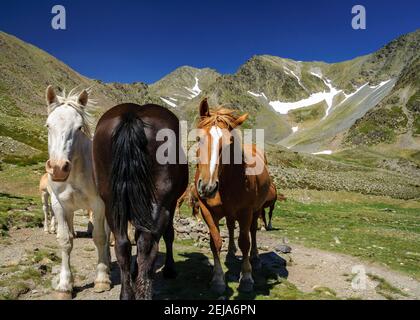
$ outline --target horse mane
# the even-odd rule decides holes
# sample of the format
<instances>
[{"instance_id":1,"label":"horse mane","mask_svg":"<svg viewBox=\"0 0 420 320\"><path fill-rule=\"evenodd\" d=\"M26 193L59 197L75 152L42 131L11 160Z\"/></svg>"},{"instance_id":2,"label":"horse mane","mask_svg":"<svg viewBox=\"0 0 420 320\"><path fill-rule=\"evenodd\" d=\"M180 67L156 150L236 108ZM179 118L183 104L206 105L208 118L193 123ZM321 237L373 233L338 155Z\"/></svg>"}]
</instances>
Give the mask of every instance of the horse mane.
<instances>
[{"instance_id":1,"label":"horse mane","mask_svg":"<svg viewBox=\"0 0 420 320\"><path fill-rule=\"evenodd\" d=\"M57 108L64 105L67 105L75 109L82 118L83 122L83 126L82 131L90 138L92 138L92 130L95 124L95 117L94 113L96 109L97 101L93 99L89 98L86 106L84 106L78 103L78 98L80 94L83 90L78 92L77 88L73 88L66 96L66 90L64 89L61 95L56 95L58 101L49 105L49 113L53 112ZM87 88L86 90L89 96L91 92L91 88Z\"/></svg>"},{"instance_id":2,"label":"horse mane","mask_svg":"<svg viewBox=\"0 0 420 320\"><path fill-rule=\"evenodd\" d=\"M210 116L202 117L201 118L198 124L198 128L208 128L212 126L217 126L223 129L232 128L235 122L239 117L235 114L237 110L228 109L224 107L220 107L215 110L210 110Z\"/></svg>"}]
</instances>

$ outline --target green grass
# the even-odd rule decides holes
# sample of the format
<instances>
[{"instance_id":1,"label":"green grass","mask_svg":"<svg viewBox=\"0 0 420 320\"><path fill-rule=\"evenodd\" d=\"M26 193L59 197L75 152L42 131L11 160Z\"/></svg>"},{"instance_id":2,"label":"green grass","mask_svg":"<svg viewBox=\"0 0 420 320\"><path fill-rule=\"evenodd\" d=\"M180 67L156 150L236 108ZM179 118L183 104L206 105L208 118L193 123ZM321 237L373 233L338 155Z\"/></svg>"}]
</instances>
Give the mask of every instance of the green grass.
<instances>
[{"instance_id":1,"label":"green grass","mask_svg":"<svg viewBox=\"0 0 420 320\"><path fill-rule=\"evenodd\" d=\"M415 116L413 126L413 130L414 134L420 135L420 115L416 115L418 116Z\"/></svg>"},{"instance_id":2,"label":"green grass","mask_svg":"<svg viewBox=\"0 0 420 320\"><path fill-rule=\"evenodd\" d=\"M27 165L23 166L13 164L3 163L2 168L0 172L0 193L11 194L21 196L27 196L33 198L37 198L40 196L38 188L40 178L45 172L45 162L42 162L31 165Z\"/></svg>"},{"instance_id":3,"label":"green grass","mask_svg":"<svg viewBox=\"0 0 420 320\"><path fill-rule=\"evenodd\" d=\"M305 203L290 198L286 203L277 203L274 215L274 226L281 229L274 232L277 236L287 236L291 241L301 243L307 246L349 254L370 261L377 262L408 274L420 280L420 203L412 201L408 207L408 202L395 201L390 199L386 201L382 197L375 201L370 201L371 197L356 196L356 200L352 199L350 194L343 193L339 196L325 200L315 199ZM339 238L340 244L335 243L334 237Z\"/></svg>"},{"instance_id":4,"label":"green grass","mask_svg":"<svg viewBox=\"0 0 420 320\"><path fill-rule=\"evenodd\" d=\"M16 227L20 228L29 227L37 227L42 226L43 215L40 203L39 203L30 197L13 196L9 194L0 193L0 236L6 236L10 227Z\"/></svg>"},{"instance_id":5,"label":"green grass","mask_svg":"<svg viewBox=\"0 0 420 320\"><path fill-rule=\"evenodd\" d=\"M390 108L373 109L363 118L357 121L355 125L351 127L349 134L346 139L347 142L356 145L364 144L367 145L374 145L383 142L389 143L394 142L399 131L406 127L408 120L401 107L393 106Z\"/></svg>"},{"instance_id":6,"label":"green grass","mask_svg":"<svg viewBox=\"0 0 420 320\"><path fill-rule=\"evenodd\" d=\"M399 289L393 286L383 278L373 274L369 273L370 274L367 274L370 279L378 283L375 289L377 293L383 296L389 300L393 300L396 299L395 295L403 296L404 297L408 297L408 295Z\"/></svg>"},{"instance_id":7,"label":"green grass","mask_svg":"<svg viewBox=\"0 0 420 320\"><path fill-rule=\"evenodd\" d=\"M325 103L319 103L317 104L313 106L312 106L289 111L289 115L295 122L300 123L307 121L314 120L318 120L322 118L325 114Z\"/></svg>"},{"instance_id":8,"label":"green grass","mask_svg":"<svg viewBox=\"0 0 420 320\"><path fill-rule=\"evenodd\" d=\"M16 300L22 295L28 293L29 291L39 287L45 288L50 287L50 275L53 262L57 262L61 260L56 256L54 252L47 250L37 250L33 252L28 252L28 255L16 265L10 266L0 266L0 274L3 274L0 280L0 300ZM45 272L40 269L38 265L44 258L49 258L49 263L47 264Z\"/></svg>"}]
</instances>

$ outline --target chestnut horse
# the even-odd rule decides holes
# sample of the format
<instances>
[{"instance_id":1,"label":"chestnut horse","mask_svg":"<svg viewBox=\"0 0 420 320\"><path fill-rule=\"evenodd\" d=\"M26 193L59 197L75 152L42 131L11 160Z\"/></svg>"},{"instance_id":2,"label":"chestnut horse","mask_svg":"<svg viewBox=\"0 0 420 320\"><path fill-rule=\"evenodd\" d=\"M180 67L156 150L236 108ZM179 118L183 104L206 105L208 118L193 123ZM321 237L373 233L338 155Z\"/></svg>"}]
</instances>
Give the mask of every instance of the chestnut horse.
<instances>
[{"instance_id":1,"label":"chestnut horse","mask_svg":"<svg viewBox=\"0 0 420 320\"><path fill-rule=\"evenodd\" d=\"M263 206L262 214L261 218L263 221L265 230L269 231L273 230L272 223L272 218L273 212L275 208L275 204L277 200L282 201L286 201L286 197L282 194L278 195L276 186L275 185L273 181L270 186L269 193L266 200L265 204ZM269 208L269 214L268 212L269 220L267 224L265 208Z\"/></svg>"},{"instance_id":2,"label":"chestnut horse","mask_svg":"<svg viewBox=\"0 0 420 320\"><path fill-rule=\"evenodd\" d=\"M219 230L219 221L226 216L230 239L233 239L235 221L239 222L240 232L238 241L243 257L239 290L246 292L253 291L253 282L251 261L256 269L261 265L259 258L256 240L257 224L261 211L269 190L270 182L265 157L255 145L242 145L242 141L237 141L234 129L241 125L247 118L247 114L237 117L232 110L221 108L210 112L206 98L200 104L199 112L201 117L198 126L198 138L199 144L197 169L195 179L195 184L203 217L209 228L210 234L210 243L214 258L213 277L211 283L212 290L221 295L225 290L226 286L220 260L222 241ZM235 256L236 247L231 240L229 246L229 256ZM234 161L235 150L240 152L240 161ZM228 161L221 159L227 154L231 155ZM248 255L251 246L251 259ZM251 163L246 159L254 159Z\"/></svg>"},{"instance_id":3,"label":"chestnut horse","mask_svg":"<svg viewBox=\"0 0 420 320\"><path fill-rule=\"evenodd\" d=\"M166 246L166 259L163 273L165 277L176 277L172 248L174 238L173 217L177 201L188 185L188 163L181 164L180 158L185 156L182 151L178 153L176 161L162 164L158 159L157 154L164 143L171 150L179 151L179 120L173 113L161 106L150 104L142 106L128 103L116 106L107 111L99 120L93 142L94 173L100 196L105 204L105 212L108 223L115 237L115 252L121 272L121 299L152 299L152 282L159 241L163 234ZM127 233L128 221L135 227L135 237L137 248L137 262L133 273L134 285L130 274L131 246ZM176 139L156 139L161 130L169 130Z\"/></svg>"}]
</instances>

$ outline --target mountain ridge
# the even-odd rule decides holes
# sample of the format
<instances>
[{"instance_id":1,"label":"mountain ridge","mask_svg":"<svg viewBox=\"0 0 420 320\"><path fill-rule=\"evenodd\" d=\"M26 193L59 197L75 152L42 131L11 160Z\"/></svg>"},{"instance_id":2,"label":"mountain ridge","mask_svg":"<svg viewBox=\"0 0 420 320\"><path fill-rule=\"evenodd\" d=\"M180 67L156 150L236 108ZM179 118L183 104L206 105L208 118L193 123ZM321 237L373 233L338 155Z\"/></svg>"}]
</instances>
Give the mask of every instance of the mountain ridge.
<instances>
[{"instance_id":1,"label":"mountain ridge","mask_svg":"<svg viewBox=\"0 0 420 320\"><path fill-rule=\"evenodd\" d=\"M415 148L419 145L420 121L417 105L420 41L420 29L392 41L373 53L338 63L300 61L267 55L255 55L242 64L234 74L220 74L215 69L181 66L152 84L137 82L126 84L113 82L109 83L85 77L41 49L26 43L13 36L0 31L0 71L2 75L0 82L0 114L10 120L14 111L18 115L14 120L19 128L25 128L26 134L16 135L10 122L1 124L0 135L35 149L46 140L41 125L46 113L43 96L45 87L49 84L55 85L59 90L77 87L93 87L94 96L104 111L115 104L128 101L140 104L157 103L168 107L182 119L189 120L191 127L197 118L197 106L203 97L208 97L211 105L224 105L250 114L247 127L266 128L266 141L300 151L315 153L325 150L338 151L360 145L394 144L396 149ZM389 124L388 131L380 130L385 117ZM395 116L402 117L398 123L387 120ZM406 143L398 141L405 135ZM30 138L32 132L37 138Z\"/></svg>"}]
</instances>

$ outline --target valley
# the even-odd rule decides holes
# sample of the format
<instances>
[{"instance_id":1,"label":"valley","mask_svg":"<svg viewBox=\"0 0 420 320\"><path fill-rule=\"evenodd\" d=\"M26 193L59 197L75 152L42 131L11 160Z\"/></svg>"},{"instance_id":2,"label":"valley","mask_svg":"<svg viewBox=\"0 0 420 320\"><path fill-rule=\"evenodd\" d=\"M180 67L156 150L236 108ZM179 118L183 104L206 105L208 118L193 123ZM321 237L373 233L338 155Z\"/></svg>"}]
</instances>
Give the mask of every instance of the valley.
<instances>
[{"instance_id":1,"label":"valley","mask_svg":"<svg viewBox=\"0 0 420 320\"><path fill-rule=\"evenodd\" d=\"M253 56L233 74L221 74L210 68L180 67L154 83L109 83L85 77L46 52L11 35L0 31L0 299L54 299L51 287L60 260L56 236L42 233L42 210L38 187L48 155L45 122L47 111L44 99L45 88L51 83L59 91L90 87L97 103L96 118L113 106L121 102L154 103L166 106L193 129L198 119L198 104L207 96L211 107L225 106L250 115L243 128L264 128L269 169L278 188L288 199L286 203L277 203L274 215L275 232L259 232L260 249L266 259L263 270L257 277L256 293L246 297L237 291L237 267L223 266L228 273L228 290L222 298L212 295L207 291L211 268L211 255L208 247L201 247L191 239L177 239L175 258L180 278L166 283L158 270L155 298L246 299L420 299L419 271L420 233L420 29L398 38L369 55L338 63L297 61L268 55ZM76 214L76 225L80 235L75 242L76 299L117 299L119 290L118 269L114 258L113 278L116 284L111 291L98 295L92 294L92 285L95 255L92 240L82 236L88 220L83 214ZM367 268L367 289L359 291L350 286L355 277L351 268L361 264ZM292 254L284 254L276 250L279 244L288 243L292 248ZM184 206L181 217L190 219L190 210ZM192 290L186 291L184 283L191 282ZM190 180L195 169L190 165Z\"/></svg>"}]
</instances>

